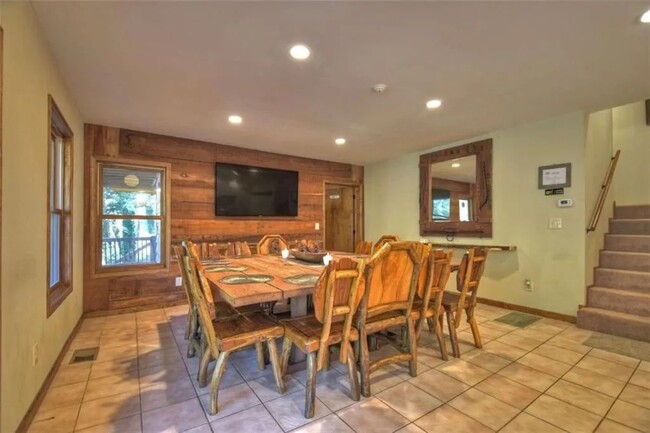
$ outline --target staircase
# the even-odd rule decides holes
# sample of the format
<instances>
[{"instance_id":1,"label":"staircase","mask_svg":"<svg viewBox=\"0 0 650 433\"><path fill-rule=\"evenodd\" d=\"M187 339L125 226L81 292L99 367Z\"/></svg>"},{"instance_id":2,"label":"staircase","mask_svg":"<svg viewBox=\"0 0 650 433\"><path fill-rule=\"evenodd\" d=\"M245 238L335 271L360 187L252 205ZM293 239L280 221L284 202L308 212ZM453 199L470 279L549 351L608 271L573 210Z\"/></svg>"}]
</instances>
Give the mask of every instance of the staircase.
<instances>
[{"instance_id":1,"label":"staircase","mask_svg":"<svg viewBox=\"0 0 650 433\"><path fill-rule=\"evenodd\" d=\"M614 210L614 218L610 220L610 231L605 236L605 247L600 253L599 267L595 268L594 285L587 289L587 306L578 310L577 325L582 328L650 342L650 205L639 205L637 206L617 206Z\"/></svg>"}]
</instances>

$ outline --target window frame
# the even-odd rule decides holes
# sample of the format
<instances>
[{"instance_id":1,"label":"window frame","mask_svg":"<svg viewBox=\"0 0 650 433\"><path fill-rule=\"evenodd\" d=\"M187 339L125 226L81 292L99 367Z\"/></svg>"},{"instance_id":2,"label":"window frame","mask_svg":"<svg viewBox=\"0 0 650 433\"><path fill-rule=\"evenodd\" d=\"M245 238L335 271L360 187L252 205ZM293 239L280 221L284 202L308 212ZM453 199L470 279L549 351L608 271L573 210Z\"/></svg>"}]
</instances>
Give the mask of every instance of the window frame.
<instances>
[{"instance_id":1,"label":"window frame","mask_svg":"<svg viewBox=\"0 0 650 433\"><path fill-rule=\"evenodd\" d=\"M92 157L91 219L91 232L94 243L91 253L93 257L93 276L121 276L136 275L146 273L156 273L169 270L170 264L170 214L171 164L139 160L111 157ZM103 166L126 168L136 170L158 170L162 172L160 214L154 218L145 216L131 215L122 215L103 214L103 187L102 170ZM147 264L113 265L106 266L102 264L102 220L107 219L159 220L161 229L160 250L161 258L160 263Z\"/></svg>"},{"instance_id":2,"label":"window frame","mask_svg":"<svg viewBox=\"0 0 650 433\"><path fill-rule=\"evenodd\" d=\"M53 314L73 290L73 200L74 178L73 132L51 95L48 95L48 105L47 174L47 208L46 277L47 318ZM59 281L52 286L50 281L52 264L51 245L52 234L51 220L53 214L59 214ZM53 175L57 166L53 161L53 143L57 138L61 140L63 155L62 161L61 192L61 198L60 209L56 206L54 181Z\"/></svg>"}]
</instances>

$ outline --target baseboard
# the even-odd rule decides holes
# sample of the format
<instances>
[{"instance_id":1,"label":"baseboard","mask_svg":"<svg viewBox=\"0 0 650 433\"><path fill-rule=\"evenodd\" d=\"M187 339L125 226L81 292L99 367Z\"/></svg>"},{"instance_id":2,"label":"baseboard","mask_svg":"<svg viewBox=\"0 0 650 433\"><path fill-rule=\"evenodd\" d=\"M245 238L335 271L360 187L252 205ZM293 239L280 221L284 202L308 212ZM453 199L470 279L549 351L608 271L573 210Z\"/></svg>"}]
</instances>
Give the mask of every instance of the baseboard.
<instances>
[{"instance_id":1,"label":"baseboard","mask_svg":"<svg viewBox=\"0 0 650 433\"><path fill-rule=\"evenodd\" d=\"M105 310L101 310L83 313L84 318L96 317L100 317L132 313L175 306L182 305L187 305L187 300L178 300L178 301L158 303L149 304L145 305L125 308Z\"/></svg>"},{"instance_id":2,"label":"baseboard","mask_svg":"<svg viewBox=\"0 0 650 433\"><path fill-rule=\"evenodd\" d=\"M478 297L477 301L484 304L507 309L518 311L543 317L572 323L576 323L576 317L574 316L548 311L530 307L513 304L501 301L494 300Z\"/></svg>"},{"instance_id":3,"label":"baseboard","mask_svg":"<svg viewBox=\"0 0 650 433\"><path fill-rule=\"evenodd\" d=\"M62 362L65 355L68 351L72 342L77 334L83 320L81 316L79 320L76 324L54 363L29 408L18 427L15 433L25 433L31 424L45 396L46 392L50 386Z\"/></svg>"}]
</instances>

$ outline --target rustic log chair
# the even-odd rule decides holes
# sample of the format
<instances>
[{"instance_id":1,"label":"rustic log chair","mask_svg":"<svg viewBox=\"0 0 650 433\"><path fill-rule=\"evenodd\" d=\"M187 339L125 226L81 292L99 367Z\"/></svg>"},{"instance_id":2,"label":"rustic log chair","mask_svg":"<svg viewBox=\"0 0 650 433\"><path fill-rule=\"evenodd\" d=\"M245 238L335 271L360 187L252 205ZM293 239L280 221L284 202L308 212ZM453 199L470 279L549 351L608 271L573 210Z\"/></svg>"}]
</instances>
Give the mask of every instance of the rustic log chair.
<instances>
[{"instance_id":1,"label":"rustic log chair","mask_svg":"<svg viewBox=\"0 0 650 433\"><path fill-rule=\"evenodd\" d=\"M288 248L288 242L280 235L265 235L260 241L257 245L257 253L261 255L273 255L280 256L282 251L283 250Z\"/></svg>"},{"instance_id":2,"label":"rustic log chair","mask_svg":"<svg viewBox=\"0 0 650 433\"><path fill-rule=\"evenodd\" d=\"M372 253L373 247L373 243L370 241L359 240L361 241L358 241L355 247L355 254L360 254L369 255Z\"/></svg>"},{"instance_id":3,"label":"rustic log chair","mask_svg":"<svg viewBox=\"0 0 650 433\"><path fill-rule=\"evenodd\" d=\"M200 335L198 327L198 319L196 310L189 287L189 282L187 281L183 272L181 272L182 278L181 277L182 284L188 303L188 313L187 324L185 334L185 339L189 341L186 357L190 358L195 356L197 352L201 353L201 346ZM182 259L184 255L183 247L179 245L174 245L172 246L180 268L182 265Z\"/></svg>"},{"instance_id":4,"label":"rustic log chair","mask_svg":"<svg viewBox=\"0 0 650 433\"><path fill-rule=\"evenodd\" d=\"M247 314L261 312L265 310L259 305L252 305L236 308L223 301L215 301L212 290L205 276L205 268L200 259L198 245L190 241L185 241L181 244L194 263L198 272L199 287L207 301L212 315L214 305L214 319L219 320L225 318L229 318L237 314ZM265 354L263 342L256 343L256 352L258 368L261 371L265 369ZM206 386L205 380L201 381L201 377L206 378L208 365L207 362L205 365L201 364L198 374L199 382L200 386ZM204 354L201 348L200 355Z\"/></svg>"},{"instance_id":5,"label":"rustic log chair","mask_svg":"<svg viewBox=\"0 0 650 433\"><path fill-rule=\"evenodd\" d=\"M372 250L373 255L374 254L380 250L383 245L389 242L399 242L400 240L398 236L390 234L385 234L387 235L382 235L375 244Z\"/></svg>"},{"instance_id":6,"label":"rustic log chair","mask_svg":"<svg viewBox=\"0 0 650 433\"><path fill-rule=\"evenodd\" d=\"M358 339L358 331L352 327L353 317L357 310L362 294L358 287L363 276L365 261L348 258L341 258L330 263L323 271L316 285L313 297L314 301L314 314L280 321L285 327L285 336L282 349L282 375L286 375L292 344L307 355L307 384L304 414L305 418L312 418L314 414L315 393L317 372L325 367L329 359L331 345L340 344L340 362L347 364L352 399L356 401L360 400L356 360L350 343Z\"/></svg>"},{"instance_id":7,"label":"rustic log chair","mask_svg":"<svg viewBox=\"0 0 650 433\"><path fill-rule=\"evenodd\" d=\"M467 321L470 326L476 348L482 347L478 324L474 315L474 311L477 301L477 296L479 285L484 269L489 248L477 247L472 248L464 255L457 272L457 293L448 291L444 292L442 303L447 319L453 355L460 359L460 349L456 330L461 322L463 309L467 316Z\"/></svg>"},{"instance_id":8,"label":"rustic log chair","mask_svg":"<svg viewBox=\"0 0 650 433\"><path fill-rule=\"evenodd\" d=\"M453 251L446 252L442 250L438 249L429 252L420 274L420 279L418 287L418 300L414 303L413 314L416 321L416 330L417 340L419 341L424 322L428 323L429 331L435 333L437 338L441 354L442 360L448 360L448 355L445 342L443 328L444 310L442 307L442 301L444 290L449 278L451 269L451 262L453 255Z\"/></svg>"},{"instance_id":9,"label":"rustic log chair","mask_svg":"<svg viewBox=\"0 0 650 433\"><path fill-rule=\"evenodd\" d=\"M285 394L285 386L280 373L280 364L275 340L283 336L283 327L275 323L269 318L263 314L257 313L246 315L239 315L233 318L220 321L214 321L209 313L208 303L200 289L197 276L200 271L194 266L194 262L188 255L184 254L181 268L189 283L191 294L197 310L203 338L205 342L205 351L201 361L216 359L216 365L211 379L210 400L208 412L213 415L218 412L218 395L220 382L225 370L230 353L236 350L247 347L259 342L266 342L279 394Z\"/></svg>"},{"instance_id":10,"label":"rustic log chair","mask_svg":"<svg viewBox=\"0 0 650 433\"><path fill-rule=\"evenodd\" d=\"M219 250L218 244L215 242L202 242L198 244L200 251L199 257L202 259L218 259L222 257L222 256Z\"/></svg>"},{"instance_id":11,"label":"rustic log chair","mask_svg":"<svg viewBox=\"0 0 650 433\"><path fill-rule=\"evenodd\" d=\"M356 344L361 374L361 393L365 396L370 396L370 374L379 368L390 363L408 361L410 376L417 376L417 345L415 331L415 322L411 314L418 283L421 260L414 249L412 243L402 242L391 242L385 244L367 261L364 274L365 280L365 288L357 316L356 327L360 333ZM406 349L401 344L397 346L401 353L370 362L368 342L368 335L395 327L406 326Z\"/></svg>"},{"instance_id":12,"label":"rustic log chair","mask_svg":"<svg viewBox=\"0 0 650 433\"><path fill-rule=\"evenodd\" d=\"M234 241L236 242L228 242L226 252L226 257L249 257L253 255L247 242Z\"/></svg>"}]
</instances>

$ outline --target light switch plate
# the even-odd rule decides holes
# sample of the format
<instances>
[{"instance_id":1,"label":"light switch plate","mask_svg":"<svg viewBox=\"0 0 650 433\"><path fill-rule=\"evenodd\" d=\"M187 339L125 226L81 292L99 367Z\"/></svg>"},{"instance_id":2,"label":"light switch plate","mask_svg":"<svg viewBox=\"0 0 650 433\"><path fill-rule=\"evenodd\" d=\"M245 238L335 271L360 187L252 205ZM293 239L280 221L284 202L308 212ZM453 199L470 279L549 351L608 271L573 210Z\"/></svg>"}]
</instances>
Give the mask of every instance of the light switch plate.
<instances>
[{"instance_id":1,"label":"light switch plate","mask_svg":"<svg viewBox=\"0 0 650 433\"><path fill-rule=\"evenodd\" d=\"M315 230L320 230L320 225L317 221L314 226Z\"/></svg>"},{"instance_id":2,"label":"light switch plate","mask_svg":"<svg viewBox=\"0 0 650 433\"><path fill-rule=\"evenodd\" d=\"M549 229L561 229L562 227L562 218L549 218L549 226L548 224Z\"/></svg>"},{"instance_id":3,"label":"light switch plate","mask_svg":"<svg viewBox=\"0 0 650 433\"><path fill-rule=\"evenodd\" d=\"M181 277L176 277L175 282L176 287L178 287L182 285L182 281Z\"/></svg>"},{"instance_id":4,"label":"light switch plate","mask_svg":"<svg viewBox=\"0 0 650 433\"><path fill-rule=\"evenodd\" d=\"M572 207L573 205L573 200L570 198L563 198L565 199L561 199L557 200L557 207L562 208L568 207Z\"/></svg>"}]
</instances>

